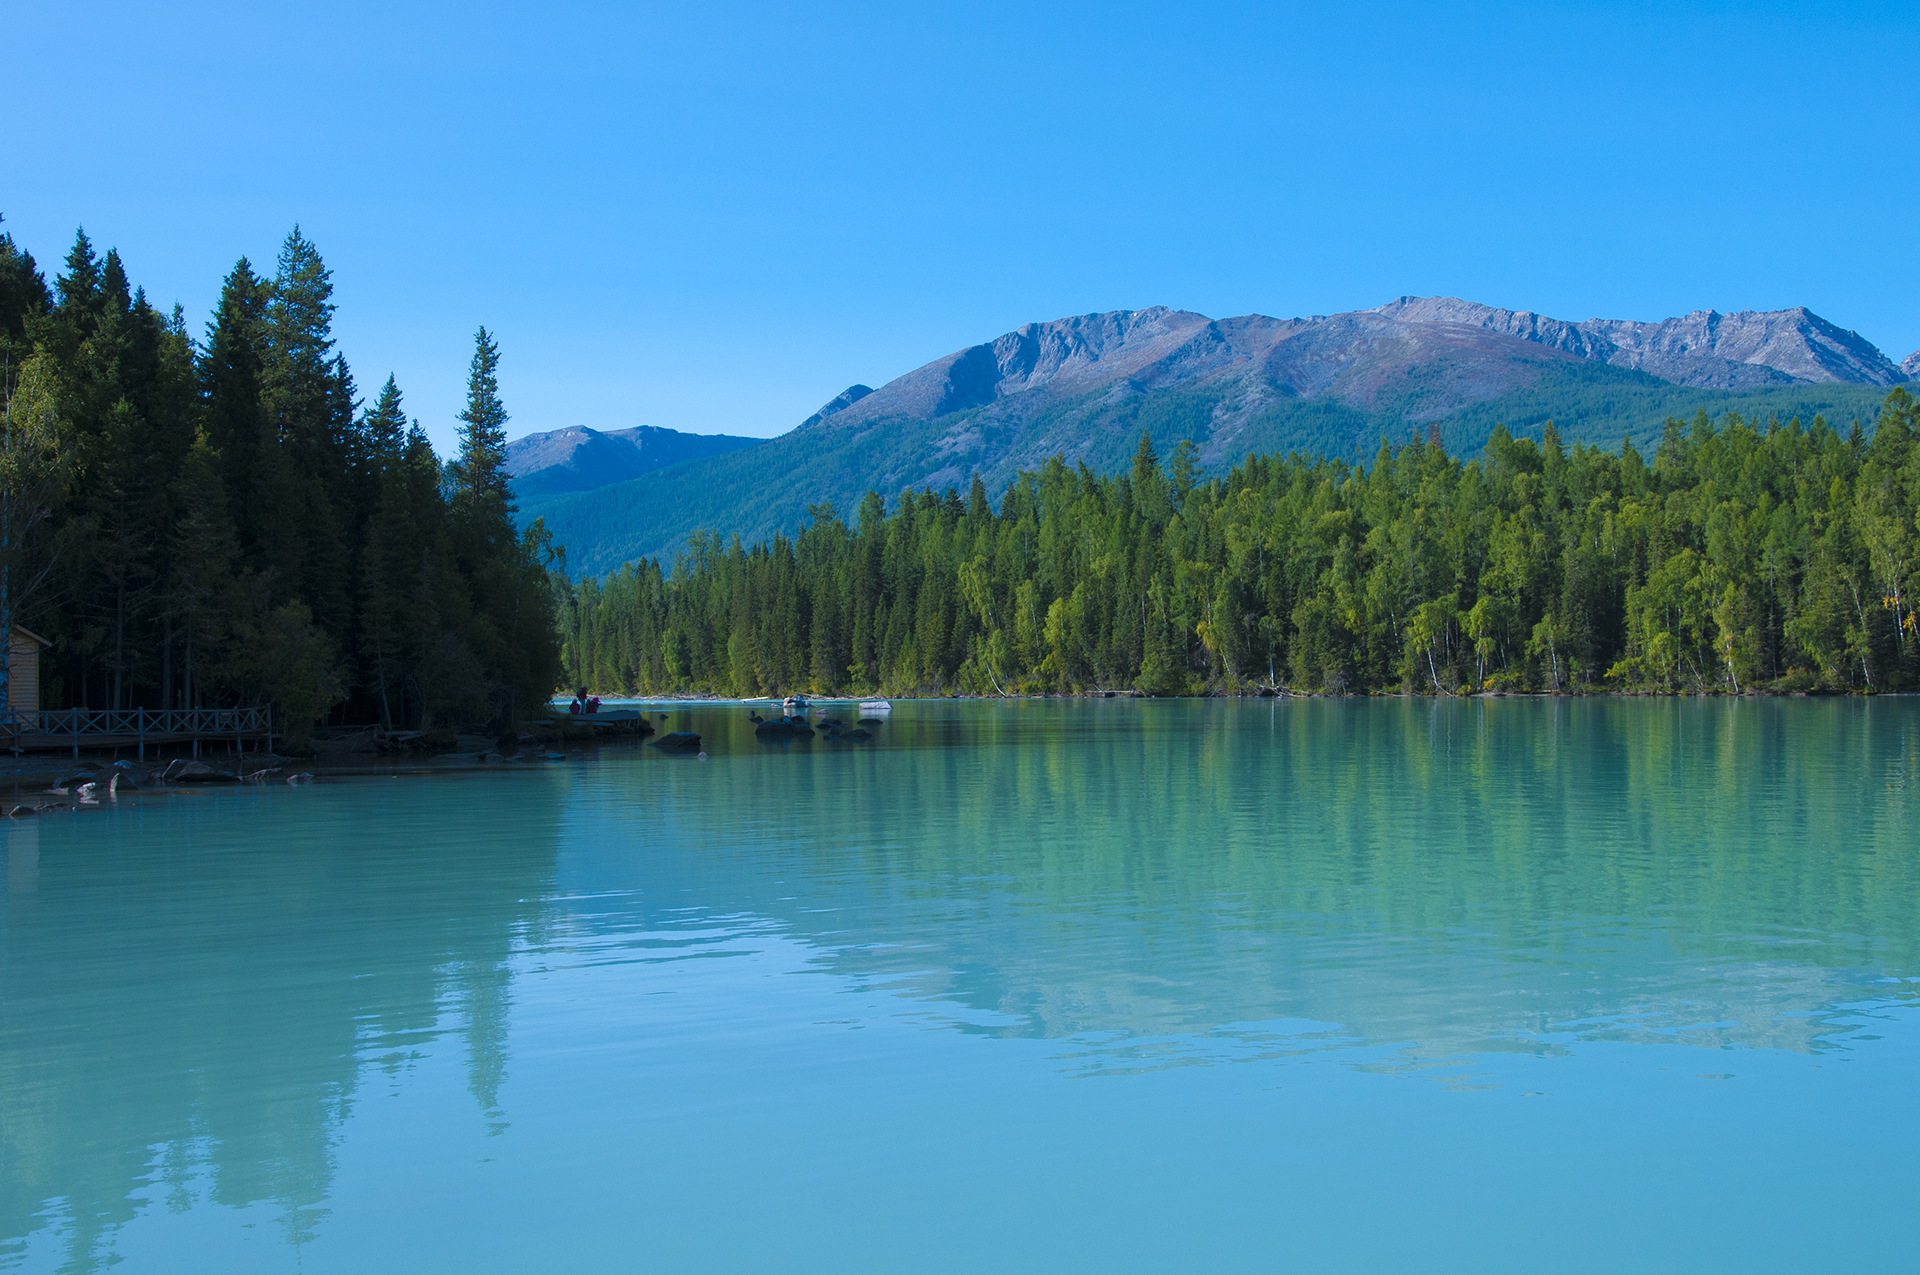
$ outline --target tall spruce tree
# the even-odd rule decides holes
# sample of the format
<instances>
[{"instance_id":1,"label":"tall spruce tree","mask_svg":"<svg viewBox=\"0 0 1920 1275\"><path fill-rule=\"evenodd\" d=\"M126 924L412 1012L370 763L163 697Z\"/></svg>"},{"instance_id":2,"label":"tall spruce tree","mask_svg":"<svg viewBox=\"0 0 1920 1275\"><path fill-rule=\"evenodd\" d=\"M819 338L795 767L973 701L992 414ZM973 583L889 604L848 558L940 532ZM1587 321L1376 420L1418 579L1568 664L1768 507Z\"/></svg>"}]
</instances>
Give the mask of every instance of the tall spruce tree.
<instances>
[{"instance_id":1,"label":"tall spruce tree","mask_svg":"<svg viewBox=\"0 0 1920 1275\"><path fill-rule=\"evenodd\" d=\"M464 547L478 563L498 556L504 539L511 536L514 507L508 478L505 426L510 418L499 396L497 372L501 355L497 344L483 325L476 333L474 353L470 362L466 406L457 419L461 420L459 456L449 468L455 490L454 505L464 533L471 539Z\"/></svg>"},{"instance_id":2,"label":"tall spruce tree","mask_svg":"<svg viewBox=\"0 0 1920 1275\"><path fill-rule=\"evenodd\" d=\"M209 322L199 367L207 438L230 505L231 516L246 564L256 569L264 566L262 548L275 505L289 484L280 472L282 461L278 440L264 403L262 381L266 357L266 319L272 284L258 277L244 256L225 279L213 319Z\"/></svg>"},{"instance_id":3,"label":"tall spruce tree","mask_svg":"<svg viewBox=\"0 0 1920 1275\"><path fill-rule=\"evenodd\" d=\"M505 427L509 417L498 393L499 346L483 326L477 332L469 372L467 402L461 415L460 453L448 471L453 486L452 515L459 566L471 585L474 610L473 644L485 663L497 672L488 689L497 717L510 723L523 707L548 694L559 672L558 640L546 571L556 551L542 522L537 520L521 534L514 526L516 509L508 479Z\"/></svg>"}]
</instances>

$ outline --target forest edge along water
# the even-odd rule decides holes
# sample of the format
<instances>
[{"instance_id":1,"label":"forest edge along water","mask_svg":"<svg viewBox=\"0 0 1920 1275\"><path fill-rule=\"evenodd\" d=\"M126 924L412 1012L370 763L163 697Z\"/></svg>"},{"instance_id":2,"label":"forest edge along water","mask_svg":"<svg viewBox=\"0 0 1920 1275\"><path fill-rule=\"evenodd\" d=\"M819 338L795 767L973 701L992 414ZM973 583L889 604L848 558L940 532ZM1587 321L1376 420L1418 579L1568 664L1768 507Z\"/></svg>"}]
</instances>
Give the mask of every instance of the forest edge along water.
<instances>
[{"instance_id":1,"label":"forest edge along water","mask_svg":"<svg viewBox=\"0 0 1920 1275\"><path fill-rule=\"evenodd\" d=\"M1434 435L1381 440L1370 464L1303 455L1249 455L1205 473L1176 422L1126 423L1132 464L1101 474L1063 454L991 491L983 480L863 497L852 511L813 502L789 534L746 545L719 527L693 536L675 560L643 559L598 578L574 578L545 523L521 518L508 472L500 342L485 326L475 333L457 456L437 456L390 375L367 403L335 342L332 272L297 228L282 244L271 277L237 261L202 337L151 304L119 255L79 234L51 284L28 252L0 234L0 351L6 401L0 541L0 664L7 742L20 746L40 710L142 715L267 707L286 753L374 731L424 750L466 752L457 735L502 737L538 715L556 686L586 684L597 693L863 696L1281 692L1888 692L1920 687L1920 629L1911 582L1920 536L1920 463L1913 396L1895 385L1872 420L1746 418L1734 410L1666 422L1652 453L1565 443L1552 420L1519 436L1500 425L1473 456L1451 455Z\"/></svg>"}]
</instances>

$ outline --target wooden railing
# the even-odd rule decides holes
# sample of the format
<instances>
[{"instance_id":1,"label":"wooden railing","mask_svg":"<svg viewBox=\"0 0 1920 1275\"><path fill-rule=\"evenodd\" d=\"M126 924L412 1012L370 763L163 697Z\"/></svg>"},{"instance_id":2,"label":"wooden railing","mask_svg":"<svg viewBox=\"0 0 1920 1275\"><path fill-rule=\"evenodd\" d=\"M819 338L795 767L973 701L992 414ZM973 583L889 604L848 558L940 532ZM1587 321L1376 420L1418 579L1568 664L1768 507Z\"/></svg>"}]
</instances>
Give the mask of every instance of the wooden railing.
<instances>
[{"instance_id":1,"label":"wooden railing","mask_svg":"<svg viewBox=\"0 0 1920 1275\"><path fill-rule=\"evenodd\" d=\"M120 710L71 709L28 712L0 710L0 720L7 734L86 738L90 736L130 736L143 739L148 736L227 737L267 736L272 732L268 705L220 709Z\"/></svg>"}]
</instances>

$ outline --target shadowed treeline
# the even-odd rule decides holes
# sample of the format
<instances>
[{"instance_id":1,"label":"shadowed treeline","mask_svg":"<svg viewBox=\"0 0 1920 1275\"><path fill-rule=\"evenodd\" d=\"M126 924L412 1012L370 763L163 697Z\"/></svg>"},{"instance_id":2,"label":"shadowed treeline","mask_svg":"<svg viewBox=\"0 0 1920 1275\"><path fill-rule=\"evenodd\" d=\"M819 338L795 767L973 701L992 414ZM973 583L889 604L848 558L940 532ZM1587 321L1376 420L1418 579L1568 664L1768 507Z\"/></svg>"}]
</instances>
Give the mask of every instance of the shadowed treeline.
<instances>
[{"instance_id":1,"label":"shadowed treeline","mask_svg":"<svg viewBox=\"0 0 1920 1275\"><path fill-rule=\"evenodd\" d=\"M333 275L297 227L283 243L271 278L239 259L200 338L177 305L168 316L151 303L115 250L100 256L82 231L50 287L31 255L0 232L0 392L6 419L0 458L0 631L22 623L52 642L40 657L40 708L168 709L273 703L278 733L299 740L327 715L422 729L503 718L550 695L558 667L545 564L553 549L539 523L518 532L506 468L506 411L497 391L498 346L482 327L476 335L458 457L444 465L406 409L392 376L368 406L333 338ZM0 645L0 685L9 678L5 643Z\"/></svg>"}]
</instances>

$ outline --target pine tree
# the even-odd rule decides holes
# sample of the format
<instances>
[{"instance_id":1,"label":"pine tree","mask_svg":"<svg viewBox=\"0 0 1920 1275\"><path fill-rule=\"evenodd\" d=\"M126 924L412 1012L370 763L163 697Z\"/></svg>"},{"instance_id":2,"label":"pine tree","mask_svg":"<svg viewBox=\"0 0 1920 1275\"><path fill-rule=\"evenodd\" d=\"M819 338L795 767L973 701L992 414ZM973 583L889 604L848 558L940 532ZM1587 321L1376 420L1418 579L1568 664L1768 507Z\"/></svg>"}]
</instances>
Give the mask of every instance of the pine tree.
<instances>
[{"instance_id":1,"label":"pine tree","mask_svg":"<svg viewBox=\"0 0 1920 1275\"><path fill-rule=\"evenodd\" d=\"M234 573L240 555L215 451L203 433L190 451L171 492L179 515L173 529L166 609L172 636L180 641L182 660L177 691L170 678L163 682L161 706L197 707L201 692L198 670L219 662L238 583Z\"/></svg>"},{"instance_id":2,"label":"pine tree","mask_svg":"<svg viewBox=\"0 0 1920 1275\"><path fill-rule=\"evenodd\" d=\"M72 467L71 429L61 410L62 391L52 357L43 351L31 357L6 390L3 431L0 435L0 637L0 712L9 705L11 633L19 617L48 583L58 560L55 544L50 544L53 519Z\"/></svg>"},{"instance_id":3,"label":"pine tree","mask_svg":"<svg viewBox=\"0 0 1920 1275\"><path fill-rule=\"evenodd\" d=\"M205 348L199 364L207 438L226 493L237 537L248 562L261 566L270 512L284 498L287 486L277 439L263 399L267 309L271 296L271 283L256 277L247 259L242 257L225 279L215 316L207 328Z\"/></svg>"},{"instance_id":4,"label":"pine tree","mask_svg":"<svg viewBox=\"0 0 1920 1275\"><path fill-rule=\"evenodd\" d=\"M461 422L459 457L448 469L455 488L455 506L469 536L473 538L471 550L482 555L497 551L504 540L512 535L511 520L514 509L507 470L505 426L510 419L499 397L497 373L500 357L498 345L483 326L476 333L475 350L470 364L466 407L458 418Z\"/></svg>"},{"instance_id":5,"label":"pine tree","mask_svg":"<svg viewBox=\"0 0 1920 1275\"><path fill-rule=\"evenodd\" d=\"M10 391L14 374L31 353L30 325L53 306L52 295L31 254L19 247L8 233L0 232L0 373L0 394Z\"/></svg>"}]
</instances>

